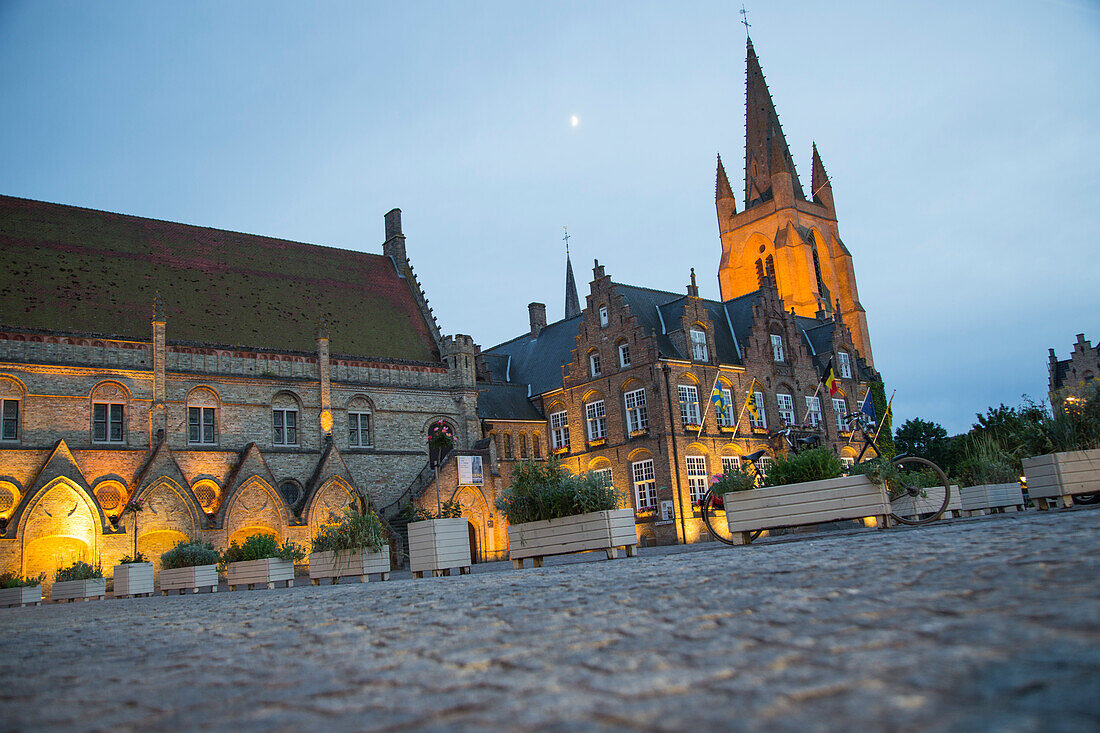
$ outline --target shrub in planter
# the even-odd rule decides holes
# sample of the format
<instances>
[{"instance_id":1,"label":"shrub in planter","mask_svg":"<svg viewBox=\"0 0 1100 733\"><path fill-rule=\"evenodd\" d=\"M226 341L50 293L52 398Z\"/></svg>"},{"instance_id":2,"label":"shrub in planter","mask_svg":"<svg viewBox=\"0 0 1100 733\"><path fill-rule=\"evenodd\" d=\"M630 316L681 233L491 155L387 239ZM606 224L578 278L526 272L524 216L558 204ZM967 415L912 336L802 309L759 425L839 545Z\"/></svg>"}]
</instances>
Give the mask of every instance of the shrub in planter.
<instances>
[{"instance_id":1,"label":"shrub in planter","mask_svg":"<svg viewBox=\"0 0 1100 733\"><path fill-rule=\"evenodd\" d=\"M250 587L258 583L263 583L273 589L275 582L286 581L288 588L293 582L294 562L304 559L306 554L302 547L289 541L280 544L270 534L256 534L248 537L242 545L232 542L222 555L220 564L227 569L228 581L231 589L235 589L237 585L246 585Z\"/></svg>"},{"instance_id":2,"label":"shrub in planter","mask_svg":"<svg viewBox=\"0 0 1100 733\"><path fill-rule=\"evenodd\" d=\"M511 560L517 568L522 567L524 558L532 557L536 566L540 566L543 556L605 548L609 558L617 556L617 546L625 546L629 555L633 555L637 544L637 537L632 509L619 509L620 497L616 490L591 472L573 476L556 459L545 462L523 461L513 470L511 483L498 500L497 507L512 525L508 529Z\"/></svg>"},{"instance_id":3,"label":"shrub in planter","mask_svg":"<svg viewBox=\"0 0 1100 733\"><path fill-rule=\"evenodd\" d=\"M756 488L756 475L742 466L740 466L730 471L715 475L711 481L713 494L718 497L726 493L745 491Z\"/></svg>"},{"instance_id":4,"label":"shrub in planter","mask_svg":"<svg viewBox=\"0 0 1100 733\"><path fill-rule=\"evenodd\" d=\"M770 487L836 478L843 475L845 469L834 452L826 448L816 448L800 452L776 457L768 471L763 485Z\"/></svg>"},{"instance_id":5,"label":"shrub in planter","mask_svg":"<svg viewBox=\"0 0 1100 733\"><path fill-rule=\"evenodd\" d=\"M449 500L442 503L438 515L427 509L417 506L410 506L405 511L409 523L437 519L458 518L462 516L462 509L459 502L453 500Z\"/></svg>"},{"instance_id":6,"label":"shrub in planter","mask_svg":"<svg viewBox=\"0 0 1100 733\"><path fill-rule=\"evenodd\" d=\"M200 587L208 587L215 593L218 585L218 573L217 568L221 556L212 544L194 541L183 541L161 555L160 589L166 595L170 591L184 592L189 589L196 594Z\"/></svg>"},{"instance_id":7,"label":"shrub in planter","mask_svg":"<svg viewBox=\"0 0 1100 733\"><path fill-rule=\"evenodd\" d=\"M70 600L81 598L103 597L106 592L106 584L100 564L92 565L82 561L78 561L57 571L52 591L53 600Z\"/></svg>"},{"instance_id":8,"label":"shrub in planter","mask_svg":"<svg viewBox=\"0 0 1100 733\"><path fill-rule=\"evenodd\" d=\"M384 580L388 578L390 567L389 548L381 520L372 509L363 514L354 508L347 508L341 514L331 513L329 523L323 525L313 539L309 562L310 577L315 585L322 578L332 578L334 583L338 577L345 575L358 575L365 581L370 573L381 573Z\"/></svg>"},{"instance_id":9,"label":"shrub in planter","mask_svg":"<svg viewBox=\"0 0 1100 733\"><path fill-rule=\"evenodd\" d=\"M23 606L30 603L37 604L42 600L41 584L45 581L45 572L35 577L24 577L15 573L8 572L0 574L0 606L12 606L16 605Z\"/></svg>"},{"instance_id":10,"label":"shrub in planter","mask_svg":"<svg viewBox=\"0 0 1100 733\"><path fill-rule=\"evenodd\" d=\"M133 556L125 554L114 568L113 575L113 590L115 597L131 596L152 594L154 582L153 568L152 563L148 562L142 552L138 551Z\"/></svg>"},{"instance_id":11,"label":"shrub in planter","mask_svg":"<svg viewBox=\"0 0 1100 733\"><path fill-rule=\"evenodd\" d=\"M513 471L510 485L497 500L496 506L512 525L529 522L546 520L600 511L618 509L620 502L620 496L613 486L608 486L595 474L588 472L574 476L555 458L545 462L521 461Z\"/></svg>"},{"instance_id":12,"label":"shrub in planter","mask_svg":"<svg viewBox=\"0 0 1100 733\"><path fill-rule=\"evenodd\" d=\"M410 569L416 578L422 577L424 571L430 570L434 573L450 574L450 568L458 567L463 574L468 573L472 560L469 543L467 521L462 518L461 504L453 500L442 503L438 515L420 507L411 507L409 511L409 551Z\"/></svg>"}]
</instances>

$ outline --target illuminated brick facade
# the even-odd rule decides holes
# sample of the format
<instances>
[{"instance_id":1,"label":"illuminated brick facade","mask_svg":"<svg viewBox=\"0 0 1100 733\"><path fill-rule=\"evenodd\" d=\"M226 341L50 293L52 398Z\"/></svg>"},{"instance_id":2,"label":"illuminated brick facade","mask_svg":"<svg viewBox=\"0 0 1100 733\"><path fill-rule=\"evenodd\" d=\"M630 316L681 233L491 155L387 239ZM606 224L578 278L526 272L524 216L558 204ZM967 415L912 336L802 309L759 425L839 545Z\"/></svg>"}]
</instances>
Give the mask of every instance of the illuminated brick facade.
<instances>
[{"instance_id":1,"label":"illuminated brick facade","mask_svg":"<svg viewBox=\"0 0 1100 733\"><path fill-rule=\"evenodd\" d=\"M128 500L140 499L145 507L137 516L137 549L157 562L160 553L186 537L207 540L220 547L259 531L305 544L330 512L362 498L389 514L426 464L425 432L430 423L441 418L455 426L459 448L478 437L470 338L441 337L406 258L398 211L387 214L385 256L321 248L52 205L4 198L0 230L8 266L0 328L0 394L7 419L0 446L0 568L33 576L79 559L110 566L134 549L134 514L119 516ZM196 342L207 315L172 292L149 296L143 313L99 315L111 302L55 313L56 329L42 329L39 313L18 314L13 296L35 301L35 285L54 274L39 271L53 254L92 248L107 265L120 251L126 260L151 253L146 278L159 271L156 248L173 249L185 278L244 278L260 286L333 288L332 317L303 301L301 318L288 311L279 329L243 328L245 318L231 312L211 315L210 333L233 335L232 322L242 323L237 346ZM323 271L326 258L338 258L340 269L358 268L349 282L307 282L312 273L285 269L282 261L303 251ZM210 251L233 263L222 272L202 272ZM387 346L387 335L369 332L385 320L402 336L398 345ZM379 344L378 352L354 355L346 344ZM125 293L134 283L100 282L100 288ZM88 332L99 323L113 324L114 335ZM302 350L304 329L312 332L312 350ZM201 250L189 243L201 237L211 241ZM147 336L140 339L138 320L144 320ZM109 227L116 241L104 243ZM152 231L153 244L139 241ZM358 315L341 319L343 309Z\"/></svg>"}]
</instances>

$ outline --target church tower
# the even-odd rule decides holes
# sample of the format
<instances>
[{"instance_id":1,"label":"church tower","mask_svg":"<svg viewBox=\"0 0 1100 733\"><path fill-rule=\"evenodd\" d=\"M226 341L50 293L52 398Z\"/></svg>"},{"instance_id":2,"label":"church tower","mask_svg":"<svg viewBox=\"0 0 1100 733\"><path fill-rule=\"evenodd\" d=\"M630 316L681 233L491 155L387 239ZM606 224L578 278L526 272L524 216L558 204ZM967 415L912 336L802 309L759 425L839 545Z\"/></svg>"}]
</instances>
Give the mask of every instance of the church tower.
<instances>
[{"instance_id":1,"label":"church tower","mask_svg":"<svg viewBox=\"0 0 1100 733\"><path fill-rule=\"evenodd\" d=\"M840 317L850 330L858 350L870 365L873 361L864 308L859 301L851 254L839 237L831 184L814 144L809 197L803 190L758 59L750 38L747 44L745 186L744 209L740 213L720 157L717 164L716 205L722 248L719 277L722 300L728 300L759 289L767 278L774 282L787 307L802 316L813 317L820 311Z\"/></svg>"}]
</instances>

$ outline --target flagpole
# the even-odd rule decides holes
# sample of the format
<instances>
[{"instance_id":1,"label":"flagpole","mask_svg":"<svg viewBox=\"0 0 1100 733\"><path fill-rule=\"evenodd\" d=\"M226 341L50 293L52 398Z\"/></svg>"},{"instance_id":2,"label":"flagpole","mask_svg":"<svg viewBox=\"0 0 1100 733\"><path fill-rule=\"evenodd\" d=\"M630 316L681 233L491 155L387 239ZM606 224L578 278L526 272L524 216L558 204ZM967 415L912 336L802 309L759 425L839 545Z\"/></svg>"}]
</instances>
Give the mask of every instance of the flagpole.
<instances>
[{"instance_id":1,"label":"flagpole","mask_svg":"<svg viewBox=\"0 0 1100 733\"><path fill-rule=\"evenodd\" d=\"M813 399L817 397L819 393L821 385L820 380L813 396L809 402L808 401L806 412L803 419L802 424L805 425L809 415L810 411L810 404L812 403Z\"/></svg>"},{"instance_id":2,"label":"flagpole","mask_svg":"<svg viewBox=\"0 0 1100 733\"><path fill-rule=\"evenodd\" d=\"M877 429L873 439L877 445L878 438L883 426L885 425L886 420L890 413L893 398L896 393L896 389L892 393L882 419Z\"/></svg>"},{"instance_id":3,"label":"flagpole","mask_svg":"<svg viewBox=\"0 0 1100 733\"><path fill-rule=\"evenodd\" d=\"M742 402L743 403L734 426L734 435L736 435L740 420L747 406L747 399ZM746 393L747 398L752 394L752 389L755 384L755 377L753 377L750 383L750 385ZM761 405L756 407L760 409Z\"/></svg>"},{"instance_id":4,"label":"flagpole","mask_svg":"<svg viewBox=\"0 0 1100 733\"><path fill-rule=\"evenodd\" d=\"M716 373L714 382L711 390L707 395L707 403L700 421L699 429L697 433L697 439L700 438L705 423L705 419L709 411L709 406L713 392L717 385L720 375L720 367Z\"/></svg>"}]
</instances>

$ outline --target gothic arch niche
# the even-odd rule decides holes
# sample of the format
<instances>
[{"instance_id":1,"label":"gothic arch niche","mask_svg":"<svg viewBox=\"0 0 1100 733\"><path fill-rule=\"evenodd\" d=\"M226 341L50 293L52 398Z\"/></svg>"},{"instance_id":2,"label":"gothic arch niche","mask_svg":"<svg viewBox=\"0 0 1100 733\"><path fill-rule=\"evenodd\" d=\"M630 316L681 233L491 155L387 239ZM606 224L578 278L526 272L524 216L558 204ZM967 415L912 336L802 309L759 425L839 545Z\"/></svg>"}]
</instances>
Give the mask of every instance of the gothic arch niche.
<instances>
[{"instance_id":1,"label":"gothic arch niche","mask_svg":"<svg viewBox=\"0 0 1100 733\"><path fill-rule=\"evenodd\" d=\"M137 515L137 547L146 557L146 561L153 562L155 571L160 569L160 555L179 543L195 536L196 518L182 488L170 480L162 479L140 494L144 509ZM132 525L126 528L132 531Z\"/></svg>"},{"instance_id":2,"label":"gothic arch niche","mask_svg":"<svg viewBox=\"0 0 1100 733\"><path fill-rule=\"evenodd\" d=\"M227 513L226 529L228 542L243 543L246 538L254 534L266 534L274 536L277 541L282 541L283 533L282 502L273 488L260 478L252 478L231 498Z\"/></svg>"},{"instance_id":3,"label":"gothic arch niche","mask_svg":"<svg viewBox=\"0 0 1100 733\"><path fill-rule=\"evenodd\" d=\"M113 518L119 516L125 504L126 490L122 483L116 480L103 480L96 484L93 492L101 508L107 516Z\"/></svg>"},{"instance_id":4,"label":"gothic arch niche","mask_svg":"<svg viewBox=\"0 0 1100 733\"><path fill-rule=\"evenodd\" d=\"M0 518L5 520L9 519L14 512L21 496L19 488L12 481L0 481Z\"/></svg>"},{"instance_id":5,"label":"gothic arch niche","mask_svg":"<svg viewBox=\"0 0 1100 733\"><path fill-rule=\"evenodd\" d=\"M311 502L308 514L308 520L311 538L315 536L322 526L329 523L331 513L339 514L351 504L355 502L355 494L347 484L339 479L333 478L324 484L315 494Z\"/></svg>"},{"instance_id":6,"label":"gothic arch niche","mask_svg":"<svg viewBox=\"0 0 1100 733\"><path fill-rule=\"evenodd\" d=\"M95 562L97 556L98 512L87 495L68 480L60 477L42 491L26 512L19 532L22 548L22 574L30 576L46 573L46 584L52 584L55 571L76 561Z\"/></svg>"}]
</instances>

